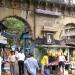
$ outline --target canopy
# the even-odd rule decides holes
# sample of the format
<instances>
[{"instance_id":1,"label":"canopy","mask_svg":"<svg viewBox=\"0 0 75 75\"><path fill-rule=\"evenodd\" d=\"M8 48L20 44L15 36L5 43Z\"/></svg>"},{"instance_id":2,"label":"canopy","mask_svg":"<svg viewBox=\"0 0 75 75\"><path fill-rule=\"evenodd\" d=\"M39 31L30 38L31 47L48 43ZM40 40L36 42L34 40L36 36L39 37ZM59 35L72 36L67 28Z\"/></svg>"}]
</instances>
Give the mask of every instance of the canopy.
<instances>
[{"instance_id":1,"label":"canopy","mask_svg":"<svg viewBox=\"0 0 75 75\"><path fill-rule=\"evenodd\" d=\"M39 46L45 47L54 48L71 48L71 46L63 45L41 45ZM37 48L38 46L40 45L36 45Z\"/></svg>"}]
</instances>

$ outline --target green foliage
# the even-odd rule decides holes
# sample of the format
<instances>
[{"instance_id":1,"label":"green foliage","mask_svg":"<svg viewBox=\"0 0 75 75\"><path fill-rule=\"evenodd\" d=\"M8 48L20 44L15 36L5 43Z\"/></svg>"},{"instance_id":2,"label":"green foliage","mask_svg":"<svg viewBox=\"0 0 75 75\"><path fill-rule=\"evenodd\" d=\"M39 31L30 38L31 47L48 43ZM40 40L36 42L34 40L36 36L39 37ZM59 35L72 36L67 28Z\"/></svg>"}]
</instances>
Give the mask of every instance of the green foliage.
<instances>
[{"instance_id":1,"label":"green foliage","mask_svg":"<svg viewBox=\"0 0 75 75\"><path fill-rule=\"evenodd\" d=\"M18 40L19 40L22 33L25 27L25 24L20 20L13 17L9 17L11 18L6 18L3 22L4 25L8 28L7 31L8 32L12 34L14 33L18 33ZM12 43L13 43L13 39L8 39L9 44Z\"/></svg>"},{"instance_id":2,"label":"green foliage","mask_svg":"<svg viewBox=\"0 0 75 75\"><path fill-rule=\"evenodd\" d=\"M39 59L43 59L42 58L47 52L47 48L46 47L38 46L39 51L41 54L41 58Z\"/></svg>"},{"instance_id":3,"label":"green foliage","mask_svg":"<svg viewBox=\"0 0 75 75\"><path fill-rule=\"evenodd\" d=\"M43 54L47 53L47 48L40 46L38 48L42 53Z\"/></svg>"},{"instance_id":4,"label":"green foliage","mask_svg":"<svg viewBox=\"0 0 75 75\"><path fill-rule=\"evenodd\" d=\"M12 33L13 33L17 32L19 36L20 36L22 32L24 29L24 23L21 21L15 18L8 18L3 22L6 27L7 27L9 32Z\"/></svg>"}]
</instances>

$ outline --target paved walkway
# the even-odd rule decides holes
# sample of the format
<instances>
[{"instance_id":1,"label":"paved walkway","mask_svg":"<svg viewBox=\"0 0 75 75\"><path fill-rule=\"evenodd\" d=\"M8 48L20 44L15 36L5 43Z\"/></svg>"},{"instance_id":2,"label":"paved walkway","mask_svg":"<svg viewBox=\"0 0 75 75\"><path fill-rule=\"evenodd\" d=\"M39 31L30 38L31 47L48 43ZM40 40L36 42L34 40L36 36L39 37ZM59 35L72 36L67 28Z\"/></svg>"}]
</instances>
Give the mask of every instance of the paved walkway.
<instances>
[{"instance_id":1,"label":"paved walkway","mask_svg":"<svg viewBox=\"0 0 75 75\"><path fill-rule=\"evenodd\" d=\"M8 62L6 65L5 63L5 68L7 73L9 74L7 75L10 75L10 66ZM16 61L16 63L15 66L16 64L15 69L15 75L19 75L18 69L18 65ZM75 74L68 74L68 70L67 72L66 70L64 75L75 75ZM54 74L50 74L53 75L58 75L56 71ZM24 75L27 75L26 70ZM39 72L37 75L41 75ZM4 75L5 75L5 74L4 73Z\"/></svg>"}]
</instances>

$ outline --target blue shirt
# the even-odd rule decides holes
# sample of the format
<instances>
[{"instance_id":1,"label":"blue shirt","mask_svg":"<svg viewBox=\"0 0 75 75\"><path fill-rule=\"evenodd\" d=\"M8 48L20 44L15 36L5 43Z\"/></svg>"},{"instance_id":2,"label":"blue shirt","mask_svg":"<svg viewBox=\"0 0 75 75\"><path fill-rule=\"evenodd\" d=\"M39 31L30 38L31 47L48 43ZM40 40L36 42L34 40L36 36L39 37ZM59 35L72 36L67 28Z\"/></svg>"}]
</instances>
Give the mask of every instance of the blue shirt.
<instances>
[{"instance_id":1,"label":"blue shirt","mask_svg":"<svg viewBox=\"0 0 75 75\"><path fill-rule=\"evenodd\" d=\"M25 63L26 66L28 71L31 75L36 75L36 69L40 68L38 66L37 60L33 57L29 57L31 58L27 58L24 63Z\"/></svg>"}]
</instances>

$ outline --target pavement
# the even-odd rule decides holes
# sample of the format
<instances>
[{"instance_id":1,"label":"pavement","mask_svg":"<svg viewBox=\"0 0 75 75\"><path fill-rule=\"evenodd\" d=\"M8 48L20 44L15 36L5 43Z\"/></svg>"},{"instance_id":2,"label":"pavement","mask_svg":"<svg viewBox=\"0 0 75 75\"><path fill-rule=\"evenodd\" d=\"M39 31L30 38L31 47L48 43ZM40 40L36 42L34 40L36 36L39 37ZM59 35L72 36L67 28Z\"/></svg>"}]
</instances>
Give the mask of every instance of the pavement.
<instances>
[{"instance_id":1,"label":"pavement","mask_svg":"<svg viewBox=\"0 0 75 75\"><path fill-rule=\"evenodd\" d=\"M1 74L4 75L10 75L10 67L9 63L6 63L5 66L4 70L5 69L7 73L8 74ZM19 75L18 69L18 65L16 61L16 65L15 63L16 67L15 65L15 75ZM68 71L66 70L64 75L75 75L75 74L68 74ZM61 74L57 74L57 71L53 74L50 75L59 75ZM27 74L26 70L24 75L28 75ZM37 73L37 75L42 75L39 73ZM75 72L75 71L74 70L74 72Z\"/></svg>"}]
</instances>

